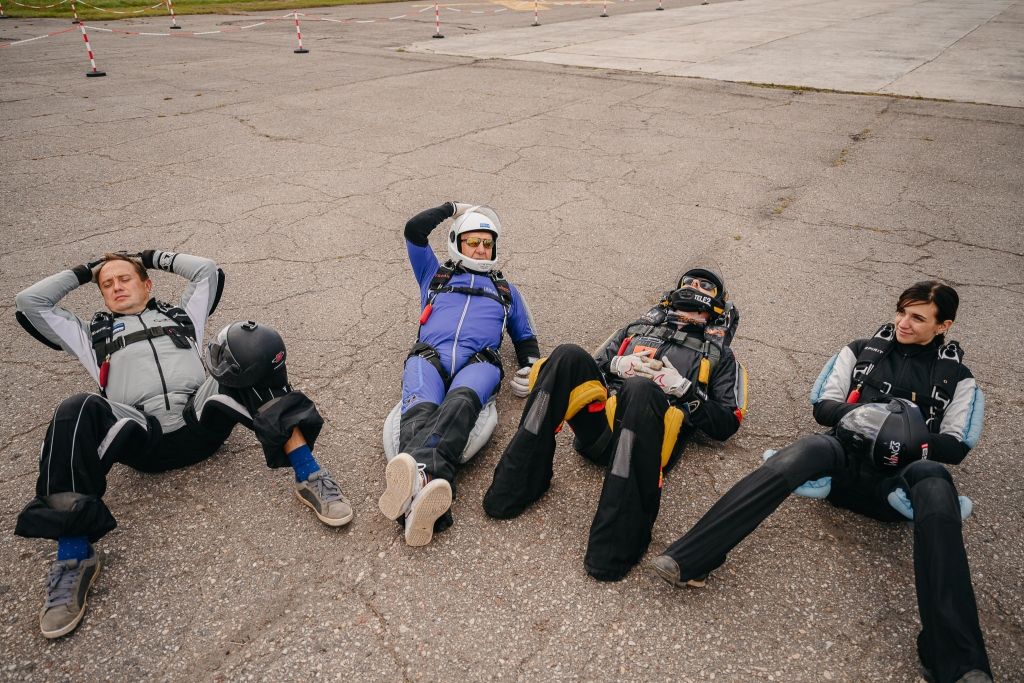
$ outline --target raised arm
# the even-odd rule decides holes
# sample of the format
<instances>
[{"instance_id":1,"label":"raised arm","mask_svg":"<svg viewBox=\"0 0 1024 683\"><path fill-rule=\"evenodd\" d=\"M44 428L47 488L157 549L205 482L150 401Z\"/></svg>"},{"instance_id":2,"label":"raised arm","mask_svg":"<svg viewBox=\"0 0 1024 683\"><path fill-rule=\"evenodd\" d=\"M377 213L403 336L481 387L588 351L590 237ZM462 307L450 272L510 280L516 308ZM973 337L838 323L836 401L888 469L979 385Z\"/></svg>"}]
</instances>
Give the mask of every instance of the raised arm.
<instances>
[{"instance_id":1,"label":"raised arm","mask_svg":"<svg viewBox=\"0 0 1024 683\"><path fill-rule=\"evenodd\" d=\"M17 318L22 327L35 338L53 348L60 348L76 357L95 380L99 383L99 369L92 346L89 324L72 312L56 304L66 295L92 279L91 267L83 265L71 270L66 270L44 279L17 294L16 298Z\"/></svg>"},{"instance_id":2,"label":"raised arm","mask_svg":"<svg viewBox=\"0 0 1024 683\"><path fill-rule=\"evenodd\" d=\"M426 210L417 214L407 222L404 232L408 255L416 278L421 290L421 295L425 299L427 289L439 266L438 260L429 246L428 241L429 234L445 220L453 216L456 210L455 203L447 202L439 206Z\"/></svg>"},{"instance_id":3,"label":"raised arm","mask_svg":"<svg viewBox=\"0 0 1024 683\"><path fill-rule=\"evenodd\" d=\"M215 262L207 258L172 252L156 250L148 250L141 253L143 265L151 269L157 269L176 274L189 280L178 305L187 312L195 328L197 347L202 348L205 326L208 317L218 302L222 276Z\"/></svg>"}]
</instances>

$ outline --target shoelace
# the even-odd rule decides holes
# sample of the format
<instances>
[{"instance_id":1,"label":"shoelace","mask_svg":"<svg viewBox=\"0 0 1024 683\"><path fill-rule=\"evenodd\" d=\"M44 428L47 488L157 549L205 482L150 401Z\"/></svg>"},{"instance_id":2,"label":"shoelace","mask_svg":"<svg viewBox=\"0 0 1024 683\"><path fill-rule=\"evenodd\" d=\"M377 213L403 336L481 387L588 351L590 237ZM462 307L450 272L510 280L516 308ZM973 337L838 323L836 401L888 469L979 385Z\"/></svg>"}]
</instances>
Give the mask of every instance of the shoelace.
<instances>
[{"instance_id":1,"label":"shoelace","mask_svg":"<svg viewBox=\"0 0 1024 683\"><path fill-rule=\"evenodd\" d=\"M46 609L73 602L74 598L75 587L82 570L81 563L77 568L72 569L62 562L57 562L51 565L47 586Z\"/></svg>"},{"instance_id":2,"label":"shoelace","mask_svg":"<svg viewBox=\"0 0 1024 683\"><path fill-rule=\"evenodd\" d=\"M333 478L327 470L321 470L320 475L315 481L316 493L323 503L328 503L344 499L339 485Z\"/></svg>"}]
</instances>

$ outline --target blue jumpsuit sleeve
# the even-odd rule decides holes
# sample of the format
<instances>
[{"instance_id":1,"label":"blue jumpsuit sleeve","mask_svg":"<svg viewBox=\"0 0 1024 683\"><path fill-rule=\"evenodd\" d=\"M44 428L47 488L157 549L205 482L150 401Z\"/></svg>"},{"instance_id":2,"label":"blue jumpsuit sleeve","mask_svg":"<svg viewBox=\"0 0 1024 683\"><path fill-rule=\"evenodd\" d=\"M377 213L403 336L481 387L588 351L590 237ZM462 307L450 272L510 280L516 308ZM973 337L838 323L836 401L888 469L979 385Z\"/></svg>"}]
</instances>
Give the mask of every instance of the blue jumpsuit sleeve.
<instances>
[{"instance_id":1,"label":"blue jumpsuit sleeve","mask_svg":"<svg viewBox=\"0 0 1024 683\"><path fill-rule=\"evenodd\" d=\"M539 346L537 339L536 325L528 306L516 287L510 284L512 295L512 302L506 324L506 329L514 345L518 361L521 367L532 365L532 360L540 357Z\"/></svg>"},{"instance_id":2,"label":"blue jumpsuit sleeve","mask_svg":"<svg viewBox=\"0 0 1024 683\"><path fill-rule=\"evenodd\" d=\"M407 251L411 265L419 286L421 297L421 308L426 305L427 295L430 283L439 268L439 261L429 246L418 246L406 239Z\"/></svg>"}]
</instances>

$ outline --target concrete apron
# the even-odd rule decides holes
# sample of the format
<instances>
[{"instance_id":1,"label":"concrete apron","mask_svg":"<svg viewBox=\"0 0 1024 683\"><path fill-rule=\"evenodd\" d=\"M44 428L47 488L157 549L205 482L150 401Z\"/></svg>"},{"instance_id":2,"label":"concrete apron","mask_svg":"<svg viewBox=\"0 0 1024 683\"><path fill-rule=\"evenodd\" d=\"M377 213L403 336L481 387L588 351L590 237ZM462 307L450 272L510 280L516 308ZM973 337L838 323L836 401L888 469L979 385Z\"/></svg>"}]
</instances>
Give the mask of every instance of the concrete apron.
<instances>
[{"instance_id":1,"label":"concrete apron","mask_svg":"<svg viewBox=\"0 0 1024 683\"><path fill-rule=\"evenodd\" d=\"M747 0L626 15L592 19L499 31L440 41L414 43L408 50L481 58L498 58L722 80L913 96L1024 107L1024 0Z\"/></svg>"}]
</instances>

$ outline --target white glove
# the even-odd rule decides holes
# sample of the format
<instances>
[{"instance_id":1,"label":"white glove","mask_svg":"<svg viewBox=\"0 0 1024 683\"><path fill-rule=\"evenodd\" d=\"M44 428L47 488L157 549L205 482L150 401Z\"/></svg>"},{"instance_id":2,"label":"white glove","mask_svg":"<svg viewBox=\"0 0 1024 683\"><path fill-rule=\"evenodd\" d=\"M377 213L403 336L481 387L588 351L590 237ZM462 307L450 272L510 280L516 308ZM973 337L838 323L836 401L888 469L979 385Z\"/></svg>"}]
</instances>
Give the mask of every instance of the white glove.
<instances>
[{"instance_id":1,"label":"white glove","mask_svg":"<svg viewBox=\"0 0 1024 683\"><path fill-rule=\"evenodd\" d=\"M649 377L653 381L667 394L680 398L684 397L689 392L692 383L686 378L682 377L667 358L662 358L662 368L659 370L654 370L649 368L645 368L640 372L641 376Z\"/></svg>"},{"instance_id":2,"label":"white glove","mask_svg":"<svg viewBox=\"0 0 1024 683\"><path fill-rule=\"evenodd\" d=\"M475 205L463 203L452 201L450 203L454 206L454 213L452 219L457 218L465 213Z\"/></svg>"},{"instance_id":3,"label":"white glove","mask_svg":"<svg viewBox=\"0 0 1024 683\"><path fill-rule=\"evenodd\" d=\"M527 398L530 392L529 383L529 377L533 366L528 366L519 369L515 375L509 382L509 387L515 397L519 398Z\"/></svg>"},{"instance_id":4,"label":"white glove","mask_svg":"<svg viewBox=\"0 0 1024 683\"><path fill-rule=\"evenodd\" d=\"M612 359L610 363L610 368L611 372L624 379L636 376L644 376L642 372L649 372L648 365L651 361L648 357L653 351L648 350L638 354L632 354L624 356L617 356Z\"/></svg>"}]
</instances>

